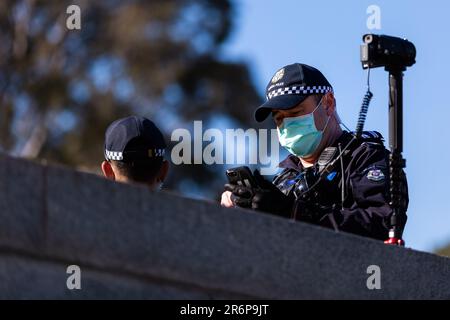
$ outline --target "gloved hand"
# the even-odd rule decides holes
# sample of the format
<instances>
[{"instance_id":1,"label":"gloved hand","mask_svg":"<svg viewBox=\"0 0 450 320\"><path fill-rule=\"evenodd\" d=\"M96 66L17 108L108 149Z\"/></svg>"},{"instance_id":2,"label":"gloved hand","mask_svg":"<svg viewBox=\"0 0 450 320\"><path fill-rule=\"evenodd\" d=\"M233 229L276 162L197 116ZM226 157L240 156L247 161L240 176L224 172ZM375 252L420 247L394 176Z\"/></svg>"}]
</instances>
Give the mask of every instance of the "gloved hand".
<instances>
[{"instance_id":1,"label":"gloved hand","mask_svg":"<svg viewBox=\"0 0 450 320\"><path fill-rule=\"evenodd\" d=\"M293 199L284 194L273 184L261 175L258 170L254 170L254 177L258 185L257 188L228 184L225 185L225 190L232 192L231 200L238 206L246 208L251 208L255 210L262 211L285 217L290 218L293 204Z\"/></svg>"},{"instance_id":2,"label":"gloved hand","mask_svg":"<svg viewBox=\"0 0 450 320\"><path fill-rule=\"evenodd\" d=\"M253 189L245 186L231 184L227 183L229 184L225 184L224 189L231 192L231 196L230 198L232 202L235 206L237 206L245 208L251 208L252 199L254 195Z\"/></svg>"}]
</instances>

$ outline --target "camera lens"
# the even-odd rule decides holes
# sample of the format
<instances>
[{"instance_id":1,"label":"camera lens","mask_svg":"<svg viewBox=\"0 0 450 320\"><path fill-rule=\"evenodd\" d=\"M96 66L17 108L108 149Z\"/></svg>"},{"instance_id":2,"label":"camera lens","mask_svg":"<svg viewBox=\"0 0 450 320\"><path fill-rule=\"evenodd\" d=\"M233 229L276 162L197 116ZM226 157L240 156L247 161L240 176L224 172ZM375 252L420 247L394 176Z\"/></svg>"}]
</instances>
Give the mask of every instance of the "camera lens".
<instances>
[{"instance_id":1,"label":"camera lens","mask_svg":"<svg viewBox=\"0 0 450 320\"><path fill-rule=\"evenodd\" d=\"M371 34L367 34L366 36L365 34L364 41L366 43L371 43L373 40L373 36Z\"/></svg>"}]
</instances>

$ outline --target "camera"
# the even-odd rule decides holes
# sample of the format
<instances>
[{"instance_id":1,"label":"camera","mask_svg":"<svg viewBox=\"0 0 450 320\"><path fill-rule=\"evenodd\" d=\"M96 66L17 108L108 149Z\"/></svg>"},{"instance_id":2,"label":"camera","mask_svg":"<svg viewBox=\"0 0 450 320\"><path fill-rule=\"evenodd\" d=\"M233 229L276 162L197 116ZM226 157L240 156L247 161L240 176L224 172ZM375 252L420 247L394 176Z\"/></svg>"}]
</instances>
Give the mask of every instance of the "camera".
<instances>
[{"instance_id":1,"label":"camera","mask_svg":"<svg viewBox=\"0 0 450 320\"><path fill-rule=\"evenodd\" d=\"M393 213L390 218L390 223L389 238L384 242L387 244L404 245L402 238L402 229L398 227L397 217L404 218L406 213L406 208L403 204L405 200L404 195L400 190L405 189L404 182L401 178L402 170L405 166L405 161L402 156L403 142L403 71L415 63L416 51L414 44L407 40L401 38L383 35L366 34L363 37L364 44L360 47L361 60L363 69L385 66L385 70L389 72L389 143L391 150L391 154L389 158L390 184L390 205L393 209ZM368 74L368 89L362 104L357 127L357 136L361 135L367 112L368 106L373 95L370 91L369 82L369 72Z\"/></svg>"},{"instance_id":2,"label":"camera","mask_svg":"<svg viewBox=\"0 0 450 320\"><path fill-rule=\"evenodd\" d=\"M407 40L401 38L383 35L367 34L363 36L363 44L360 48L360 52L363 69L380 67L383 66L388 70L396 69L403 70L415 63L416 51L414 44Z\"/></svg>"}]
</instances>

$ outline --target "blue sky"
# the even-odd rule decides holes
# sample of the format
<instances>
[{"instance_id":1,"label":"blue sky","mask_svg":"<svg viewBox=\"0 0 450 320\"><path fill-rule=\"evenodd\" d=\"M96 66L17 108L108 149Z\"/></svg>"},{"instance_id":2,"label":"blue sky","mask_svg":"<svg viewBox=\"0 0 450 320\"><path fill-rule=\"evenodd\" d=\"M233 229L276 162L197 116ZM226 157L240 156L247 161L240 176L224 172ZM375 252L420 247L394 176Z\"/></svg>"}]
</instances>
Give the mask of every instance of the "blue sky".
<instances>
[{"instance_id":1,"label":"blue sky","mask_svg":"<svg viewBox=\"0 0 450 320\"><path fill-rule=\"evenodd\" d=\"M223 49L223 57L228 60L245 61L250 65L254 82L262 96L266 84L276 70L284 65L297 62L313 65L322 71L334 87L338 110L344 123L351 128L355 128L357 117L366 87L366 73L360 65L359 46L364 33L374 33L405 37L415 44L417 51L416 64L405 72L404 82L404 156L407 160L407 169L410 203L408 213L409 218L404 235L407 246L421 250L430 251L450 241L450 193L448 185L450 178L449 170L446 165L450 162L450 150L448 140L450 108L446 95L448 82L446 75L450 75L450 49L448 20L450 1L334 1L330 0L316 1L282 0L235 0L237 9L235 31ZM374 94L364 129L380 131L388 141L387 73L381 68L371 71L371 89ZM371 30L367 28L366 21L369 16L366 12L369 5L378 5L381 10L381 30Z\"/></svg>"}]
</instances>

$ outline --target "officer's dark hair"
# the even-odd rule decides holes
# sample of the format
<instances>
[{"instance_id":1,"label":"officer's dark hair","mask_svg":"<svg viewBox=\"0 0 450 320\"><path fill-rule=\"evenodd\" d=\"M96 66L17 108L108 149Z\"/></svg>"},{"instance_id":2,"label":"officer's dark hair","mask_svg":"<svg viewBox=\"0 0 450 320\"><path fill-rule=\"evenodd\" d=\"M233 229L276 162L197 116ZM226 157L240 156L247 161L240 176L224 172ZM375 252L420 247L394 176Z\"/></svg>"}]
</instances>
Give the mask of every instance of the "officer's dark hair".
<instances>
[{"instance_id":1,"label":"officer's dark hair","mask_svg":"<svg viewBox=\"0 0 450 320\"><path fill-rule=\"evenodd\" d=\"M163 162L163 157L158 157L144 160L124 162L124 161L109 160L119 171L123 175L129 179L136 182L143 183L147 183L155 179L158 173L162 166Z\"/></svg>"}]
</instances>

